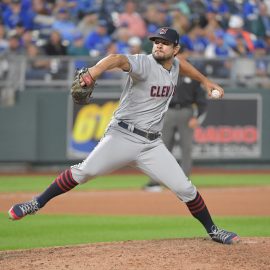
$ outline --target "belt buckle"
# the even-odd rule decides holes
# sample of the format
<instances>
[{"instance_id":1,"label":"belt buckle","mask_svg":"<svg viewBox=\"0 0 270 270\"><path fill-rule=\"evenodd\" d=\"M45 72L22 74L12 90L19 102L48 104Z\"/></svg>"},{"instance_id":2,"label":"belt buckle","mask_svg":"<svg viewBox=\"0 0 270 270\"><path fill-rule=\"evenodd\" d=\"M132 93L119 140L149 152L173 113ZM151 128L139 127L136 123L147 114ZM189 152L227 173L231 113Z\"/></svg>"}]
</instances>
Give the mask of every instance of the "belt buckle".
<instances>
[{"instance_id":1,"label":"belt buckle","mask_svg":"<svg viewBox=\"0 0 270 270\"><path fill-rule=\"evenodd\" d=\"M147 134L146 138L151 141L157 139L157 134L155 133L147 133Z\"/></svg>"},{"instance_id":2,"label":"belt buckle","mask_svg":"<svg viewBox=\"0 0 270 270\"><path fill-rule=\"evenodd\" d=\"M150 140L154 140L161 136L161 132L155 133L154 133L148 132L150 133L146 133L145 139L146 138Z\"/></svg>"},{"instance_id":3,"label":"belt buckle","mask_svg":"<svg viewBox=\"0 0 270 270\"><path fill-rule=\"evenodd\" d=\"M146 132L146 134L145 138L149 140L151 140L151 137L152 133Z\"/></svg>"}]
</instances>

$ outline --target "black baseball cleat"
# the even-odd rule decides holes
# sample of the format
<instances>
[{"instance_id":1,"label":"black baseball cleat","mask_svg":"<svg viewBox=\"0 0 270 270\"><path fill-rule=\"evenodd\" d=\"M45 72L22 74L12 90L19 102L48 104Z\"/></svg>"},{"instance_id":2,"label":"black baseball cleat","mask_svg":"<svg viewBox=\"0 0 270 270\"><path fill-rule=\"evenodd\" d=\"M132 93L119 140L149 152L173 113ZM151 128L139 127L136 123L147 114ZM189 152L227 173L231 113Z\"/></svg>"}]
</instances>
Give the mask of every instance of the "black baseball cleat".
<instances>
[{"instance_id":1,"label":"black baseball cleat","mask_svg":"<svg viewBox=\"0 0 270 270\"><path fill-rule=\"evenodd\" d=\"M33 200L12 206L8 212L9 216L10 219L15 220L19 220L29 214L35 214L40 208L39 204L36 199L33 199Z\"/></svg>"},{"instance_id":2,"label":"black baseball cleat","mask_svg":"<svg viewBox=\"0 0 270 270\"><path fill-rule=\"evenodd\" d=\"M212 232L208 234L214 242L215 241L219 243L226 244L233 244L239 242L240 240L239 236L235 233L226 231L222 229L220 229L215 225L213 225L211 229Z\"/></svg>"}]
</instances>

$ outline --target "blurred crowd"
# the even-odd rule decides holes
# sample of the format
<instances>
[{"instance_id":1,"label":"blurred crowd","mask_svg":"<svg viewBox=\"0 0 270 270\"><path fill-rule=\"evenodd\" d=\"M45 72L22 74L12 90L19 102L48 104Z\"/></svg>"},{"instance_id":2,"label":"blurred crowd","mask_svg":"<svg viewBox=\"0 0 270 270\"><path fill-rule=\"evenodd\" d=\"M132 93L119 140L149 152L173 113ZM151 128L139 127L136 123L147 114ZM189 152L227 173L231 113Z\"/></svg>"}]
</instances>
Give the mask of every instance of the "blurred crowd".
<instances>
[{"instance_id":1,"label":"blurred crowd","mask_svg":"<svg viewBox=\"0 0 270 270\"><path fill-rule=\"evenodd\" d=\"M210 59L242 56L249 57L262 57L270 54L270 0L161 0L157 1L147 0L141 1L105 0L2 0L0 4L0 54L25 55L31 58L42 55L90 56L95 57L103 56L110 53L151 53L151 47L147 36L163 25L175 28L181 34L180 42L192 57L202 57ZM52 63L44 60L33 63L34 67L52 68ZM79 60L76 64L78 69L85 64ZM263 62L259 62L263 71Z\"/></svg>"}]
</instances>

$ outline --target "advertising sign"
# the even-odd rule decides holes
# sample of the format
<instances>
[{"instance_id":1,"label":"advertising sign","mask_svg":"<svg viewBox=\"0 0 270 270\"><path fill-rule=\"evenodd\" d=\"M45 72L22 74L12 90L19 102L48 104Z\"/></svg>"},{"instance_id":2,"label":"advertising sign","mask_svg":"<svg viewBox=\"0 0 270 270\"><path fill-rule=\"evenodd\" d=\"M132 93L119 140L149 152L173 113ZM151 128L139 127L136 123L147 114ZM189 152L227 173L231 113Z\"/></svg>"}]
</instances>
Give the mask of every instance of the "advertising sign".
<instances>
[{"instance_id":1,"label":"advertising sign","mask_svg":"<svg viewBox=\"0 0 270 270\"><path fill-rule=\"evenodd\" d=\"M201 126L197 128L194 133L194 143L192 155L194 160L211 159L237 159L260 158L261 154L262 111L262 103L260 94L226 94L224 98L220 100L209 100L206 118ZM107 126L112 116L118 105L118 99L95 99L91 104L83 106L73 105L70 114L68 134L68 157L73 159L76 158L85 158L95 147L102 137ZM181 158L181 151L176 143L172 152L178 160ZM176 138L182 135L176 134Z\"/></svg>"},{"instance_id":2,"label":"advertising sign","mask_svg":"<svg viewBox=\"0 0 270 270\"><path fill-rule=\"evenodd\" d=\"M226 94L223 100L209 100L209 104L206 118L202 125L195 130L194 137L193 155L194 159L213 159L217 158L222 159L234 159L257 158L261 157L261 143L262 121L262 107L261 96L256 94Z\"/></svg>"},{"instance_id":3,"label":"advertising sign","mask_svg":"<svg viewBox=\"0 0 270 270\"><path fill-rule=\"evenodd\" d=\"M108 124L109 123L114 112L118 105L118 100L116 101L104 99L97 99L90 104L83 106L73 104L72 109L70 120L68 135L68 158L85 158L95 147L102 137Z\"/></svg>"}]
</instances>

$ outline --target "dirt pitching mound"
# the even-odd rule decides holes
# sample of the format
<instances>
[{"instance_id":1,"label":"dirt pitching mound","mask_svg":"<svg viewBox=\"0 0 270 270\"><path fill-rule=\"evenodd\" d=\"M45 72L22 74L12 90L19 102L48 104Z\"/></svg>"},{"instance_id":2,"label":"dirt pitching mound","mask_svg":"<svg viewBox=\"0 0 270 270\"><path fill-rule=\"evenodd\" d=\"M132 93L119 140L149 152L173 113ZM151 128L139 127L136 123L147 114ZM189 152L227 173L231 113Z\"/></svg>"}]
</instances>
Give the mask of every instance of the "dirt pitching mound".
<instances>
[{"instance_id":1,"label":"dirt pitching mound","mask_svg":"<svg viewBox=\"0 0 270 270\"><path fill-rule=\"evenodd\" d=\"M222 245L205 238L198 238L194 239L176 239L145 241L131 241L71 246L13 251L4 251L0 252L0 268L7 270L23 269L32 270L65 270L69 269L76 270L156 270L209 270L213 269L226 270L264 270L269 269L270 261L269 253L270 247L270 238L243 238L240 243L232 245Z\"/></svg>"}]
</instances>

